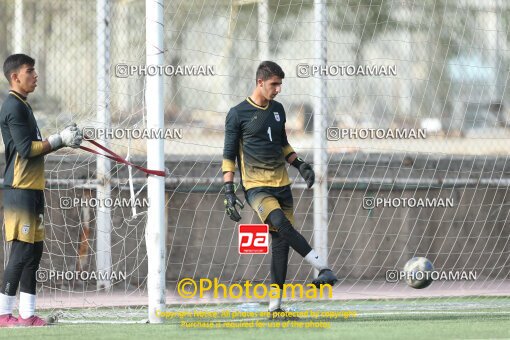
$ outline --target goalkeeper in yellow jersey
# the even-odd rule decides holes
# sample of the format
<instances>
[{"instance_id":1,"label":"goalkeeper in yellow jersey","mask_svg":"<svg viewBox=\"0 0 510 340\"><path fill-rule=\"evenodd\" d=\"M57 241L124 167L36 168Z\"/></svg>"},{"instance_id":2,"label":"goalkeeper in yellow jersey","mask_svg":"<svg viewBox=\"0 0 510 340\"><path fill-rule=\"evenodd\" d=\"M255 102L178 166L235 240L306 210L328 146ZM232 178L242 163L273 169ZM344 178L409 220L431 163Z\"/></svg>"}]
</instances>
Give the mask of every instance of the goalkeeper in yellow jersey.
<instances>
[{"instance_id":1,"label":"goalkeeper in yellow jersey","mask_svg":"<svg viewBox=\"0 0 510 340\"><path fill-rule=\"evenodd\" d=\"M288 142L285 129L286 116L283 105L273 99L281 92L282 81L285 75L280 66L270 61L264 61L258 67L256 74L256 86L252 94L228 112L225 125L225 136L222 167L224 182L226 212L231 219L237 222L241 219L237 207L243 208L243 204L235 194L234 183L235 163L236 159L240 171L241 183L247 202L258 214L262 222L269 225L272 238L271 278L273 283L279 285L282 290L287 271L289 246L296 251L320 273L313 283L317 286L324 284L333 284L338 280L324 259L317 254L303 236L294 228L293 199L286 167L286 162L297 168L309 188L313 186L315 174L311 166L299 158ZM269 312L281 311L281 298L270 300Z\"/></svg>"},{"instance_id":2,"label":"goalkeeper in yellow jersey","mask_svg":"<svg viewBox=\"0 0 510 340\"><path fill-rule=\"evenodd\" d=\"M3 70L10 86L10 91L0 110L0 127L5 148L5 165L3 194L5 238L11 245L9 260L5 269L0 294L0 327L25 326L45 326L46 322L35 315L36 273L43 253L44 227L43 219L44 211L44 155L66 146L78 148L82 140L81 131L73 124L44 140L41 135L31 107L27 100L27 96L36 89L38 77L35 68L35 59L23 54L15 54L8 57L3 64ZM19 306L19 318L12 316L18 285L20 289Z\"/></svg>"}]
</instances>

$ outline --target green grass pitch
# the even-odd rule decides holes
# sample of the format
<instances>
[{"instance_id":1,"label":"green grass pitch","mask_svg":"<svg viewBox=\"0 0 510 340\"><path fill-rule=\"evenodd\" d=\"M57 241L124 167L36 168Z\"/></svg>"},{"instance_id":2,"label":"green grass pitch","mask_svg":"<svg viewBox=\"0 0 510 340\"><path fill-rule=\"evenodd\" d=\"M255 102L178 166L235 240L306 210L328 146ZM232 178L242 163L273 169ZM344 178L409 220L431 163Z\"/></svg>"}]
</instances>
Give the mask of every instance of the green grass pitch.
<instances>
[{"instance_id":1,"label":"green grass pitch","mask_svg":"<svg viewBox=\"0 0 510 340\"><path fill-rule=\"evenodd\" d=\"M88 317L68 322L65 317L62 321L55 325L43 328L26 328L0 329L0 338L13 339L21 338L76 339L145 339L154 338L177 339L272 339L296 339L300 340L319 339L447 339L510 339L510 297L494 298L468 297L464 298L398 300L373 300L341 302L330 302L325 306L318 303L299 303L293 306L296 311L305 310L352 310L358 313L357 317L340 318L332 320L318 319L302 319L297 322L304 323L311 321L325 321L329 324L328 328L304 328L288 327L284 329L269 327L283 324L260 318L251 319L265 324L264 328L192 329L181 327L179 319L172 319L164 324L120 323L114 322L141 321L128 315L123 319L122 312L118 310L116 318L111 318L112 323L97 323L108 321L103 318ZM236 306L198 306L174 309L179 311L186 310L236 310ZM224 319L208 320L203 319L200 321L213 321L217 323L242 322L250 320L228 320ZM69 313L87 315L86 311L74 310Z\"/></svg>"}]
</instances>

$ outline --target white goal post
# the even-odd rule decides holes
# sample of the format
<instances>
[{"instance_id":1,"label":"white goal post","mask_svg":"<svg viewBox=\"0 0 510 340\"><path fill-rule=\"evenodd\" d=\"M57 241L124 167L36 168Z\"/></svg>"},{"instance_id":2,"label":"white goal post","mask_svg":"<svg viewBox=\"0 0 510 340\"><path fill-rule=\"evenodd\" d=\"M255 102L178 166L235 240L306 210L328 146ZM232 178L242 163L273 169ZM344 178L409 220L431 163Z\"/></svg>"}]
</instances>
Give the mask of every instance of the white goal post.
<instances>
[{"instance_id":1,"label":"white goal post","mask_svg":"<svg viewBox=\"0 0 510 340\"><path fill-rule=\"evenodd\" d=\"M165 275L166 269L166 246L165 189L165 181L163 177L151 175L148 178L148 196L150 200L148 211L145 237L147 246L148 266L148 278L147 283L149 314L149 323L159 323L163 321L157 312L165 310L166 304L166 279ZM164 0L146 0L146 65L164 65L164 45L163 41L164 31ZM145 93L147 129L153 129L160 130L164 128L163 106L163 74L147 75ZM149 139L147 143L147 162L149 169L164 170L164 141L160 139Z\"/></svg>"}]
</instances>

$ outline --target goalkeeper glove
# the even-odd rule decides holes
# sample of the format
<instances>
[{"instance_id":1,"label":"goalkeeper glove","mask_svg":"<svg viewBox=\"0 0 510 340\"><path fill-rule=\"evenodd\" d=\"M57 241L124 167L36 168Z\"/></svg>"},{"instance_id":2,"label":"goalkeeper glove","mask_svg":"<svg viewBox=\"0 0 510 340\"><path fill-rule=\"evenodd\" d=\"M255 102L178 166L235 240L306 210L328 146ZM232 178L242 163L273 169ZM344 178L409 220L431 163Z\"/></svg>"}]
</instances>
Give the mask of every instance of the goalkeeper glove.
<instances>
[{"instance_id":1,"label":"goalkeeper glove","mask_svg":"<svg viewBox=\"0 0 510 340\"><path fill-rule=\"evenodd\" d=\"M312 187L314 183L315 177L315 175L313 169L311 165L303 161L301 158L298 157L290 164L299 170L299 172L305 181L306 181L308 189Z\"/></svg>"},{"instance_id":2,"label":"goalkeeper glove","mask_svg":"<svg viewBox=\"0 0 510 340\"><path fill-rule=\"evenodd\" d=\"M60 133L49 136L47 140L50 144L53 151L60 148L68 146L69 147L78 148L82 141L82 134L81 130L77 127L75 123L73 123L65 127Z\"/></svg>"},{"instance_id":3,"label":"goalkeeper glove","mask_svg":"<svg viewBox=\"0 0 510 340\"><path fill-rule=\"evenodd\" d=\"M237 204L242 210L244 207L243 203L239 200L235 194L235 188L233 182L224 182L225 197L224 202L226 212L230 219L236 222L240 221L241 217L239 213L236 208Z\"/></svg>"}]
</instances>

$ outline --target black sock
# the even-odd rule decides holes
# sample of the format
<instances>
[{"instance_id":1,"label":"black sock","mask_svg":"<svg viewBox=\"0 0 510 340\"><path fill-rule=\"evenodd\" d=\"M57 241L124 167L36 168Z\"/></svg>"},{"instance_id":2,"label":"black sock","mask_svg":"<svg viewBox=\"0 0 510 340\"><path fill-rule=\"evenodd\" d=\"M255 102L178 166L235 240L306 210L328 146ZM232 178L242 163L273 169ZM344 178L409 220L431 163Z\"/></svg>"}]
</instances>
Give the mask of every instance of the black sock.
<instances>
[{"instance_id":1,"label":"black sock","mask_svg":"<svg viewBox=\"0 0 510 340\"><path fill-rule=\"evenodd\" d=\"M305 257L312 249L311 247L304 237L294 228L290 222L286 217L281 209L276 209L271 212L266 219L266 222L276 228L279 234L287 241L289 245L303 257Z\"/></svg>"}]
</instances>

